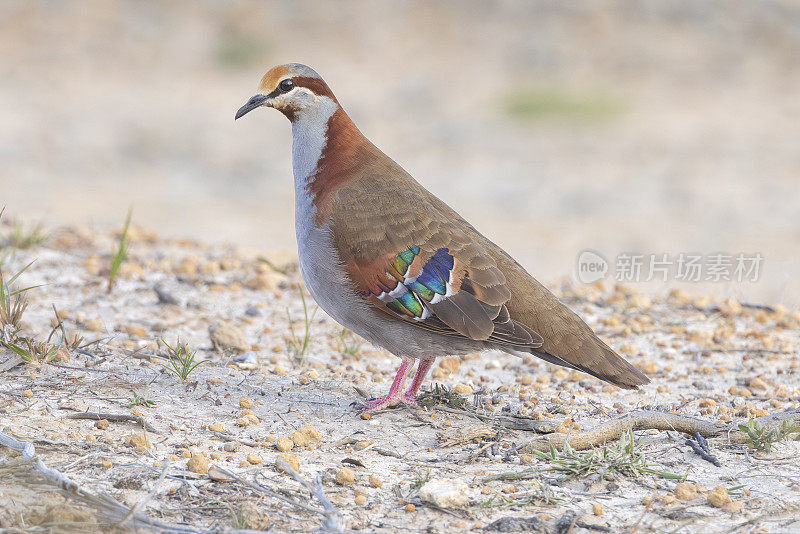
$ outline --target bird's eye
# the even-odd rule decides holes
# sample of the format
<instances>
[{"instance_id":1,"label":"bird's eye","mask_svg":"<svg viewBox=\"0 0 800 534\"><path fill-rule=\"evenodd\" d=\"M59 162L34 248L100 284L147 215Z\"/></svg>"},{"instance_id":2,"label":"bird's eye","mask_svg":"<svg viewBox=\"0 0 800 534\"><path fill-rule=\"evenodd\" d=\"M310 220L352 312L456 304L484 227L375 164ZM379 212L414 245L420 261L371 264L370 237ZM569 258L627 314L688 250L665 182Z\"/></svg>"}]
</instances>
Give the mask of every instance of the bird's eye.
<instances>
[{"instance_id":1,"label":"bird's eye","mask_svg":"<svg viewBox=\"0 0 800 534\"><path fill-rule=\"evenodd\" d=\"M295 87L295 86L294 82L290 79L286 79L282 81L281 81L279 85L280 90L285 93L288 92Z\"/></svg>"}]
</instances>

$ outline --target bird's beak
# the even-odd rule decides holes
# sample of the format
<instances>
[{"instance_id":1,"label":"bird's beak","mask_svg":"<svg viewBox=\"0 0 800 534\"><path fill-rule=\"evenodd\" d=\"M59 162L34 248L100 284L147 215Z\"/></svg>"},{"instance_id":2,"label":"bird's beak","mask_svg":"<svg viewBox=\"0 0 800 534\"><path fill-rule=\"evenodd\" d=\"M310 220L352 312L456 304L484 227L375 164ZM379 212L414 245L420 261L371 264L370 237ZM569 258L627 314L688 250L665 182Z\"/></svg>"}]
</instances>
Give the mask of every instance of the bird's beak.
<instances>
[{"instance_id":1,"label":"bird's beak","mask_svg":"<svg viewBox=\"0 0 800 534\"><path fill-rule=\"evenodd\" d=\"M235 116L235 120L243 116L249 112L265 104L269 99L267 95L258 94L249 99L247 103L238 110Z\"/></svg>"}]
</instances>

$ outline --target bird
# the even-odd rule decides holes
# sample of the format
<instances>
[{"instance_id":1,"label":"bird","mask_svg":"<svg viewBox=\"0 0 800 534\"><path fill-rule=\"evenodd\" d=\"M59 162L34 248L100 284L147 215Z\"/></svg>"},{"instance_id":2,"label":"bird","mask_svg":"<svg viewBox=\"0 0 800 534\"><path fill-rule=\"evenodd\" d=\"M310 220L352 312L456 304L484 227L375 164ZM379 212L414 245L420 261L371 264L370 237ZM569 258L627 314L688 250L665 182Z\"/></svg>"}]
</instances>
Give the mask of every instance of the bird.
<instances>
[{"instance_id":1,"label":"bird","mask_svg":"<svg viewBox=\"0 0 800 534\"><path fill-rule=\"evenodd\" d=\"M600 339L584 321L524 269L516 260L413 178L401 166L370 142L349 117L324 79L310 67L297 63L274 66L261 78L257 92L235 113L235 120L260 107L275 108L291 121L295 208L295 227L301 276L311 296L326 313L338 323L402 359L387 395L358 403L364 411L372 412L405 404L414 404L422 382L438 356L454 357L494 349L521 356L532 355L554 364L581 371L622 388L636 389L650 380ZM402 388L416 361L416 371L405 393Z\"/></svg>"}]
</instances>

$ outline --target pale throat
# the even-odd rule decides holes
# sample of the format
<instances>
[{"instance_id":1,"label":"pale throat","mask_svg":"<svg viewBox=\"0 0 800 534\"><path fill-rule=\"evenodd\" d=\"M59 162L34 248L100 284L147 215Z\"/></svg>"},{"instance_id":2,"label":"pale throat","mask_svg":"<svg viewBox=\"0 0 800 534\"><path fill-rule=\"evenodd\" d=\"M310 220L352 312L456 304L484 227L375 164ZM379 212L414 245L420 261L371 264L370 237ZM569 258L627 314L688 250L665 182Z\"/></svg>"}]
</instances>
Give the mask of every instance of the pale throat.
<instances>
[{"instance_id":1,"label":"pale throat","mask_svg":"<svg viewBox=\"0 0 800 534\"><path fill-rule=\"evenodd\" d=\"M293 139L293 169L295 188L295 227L301 261L301 267L304 259L307 255L308 243L314 241L311 237L317 228L314 219L317 211L310 185L318 170L318 166L324 149L328 141L328 121L338 108L338 104L327 97L318 97L316 104L297 113L292 123Z\"/></svg>"},{"instance_id":2,"label":"pale throat","mask_svg":"<svg viewBox=\"0 0 800 534\"><path fill-rule=\"evenodd\" d=\"M306 190L309 183L318 170L318 165L328 139L328 128L329 120L339 107L337 103L327 97L321 96L316 98L315 104L297 113L292 123L293 139L293 170L296 194L308 194Z\"/></svg>"}]
</instances>

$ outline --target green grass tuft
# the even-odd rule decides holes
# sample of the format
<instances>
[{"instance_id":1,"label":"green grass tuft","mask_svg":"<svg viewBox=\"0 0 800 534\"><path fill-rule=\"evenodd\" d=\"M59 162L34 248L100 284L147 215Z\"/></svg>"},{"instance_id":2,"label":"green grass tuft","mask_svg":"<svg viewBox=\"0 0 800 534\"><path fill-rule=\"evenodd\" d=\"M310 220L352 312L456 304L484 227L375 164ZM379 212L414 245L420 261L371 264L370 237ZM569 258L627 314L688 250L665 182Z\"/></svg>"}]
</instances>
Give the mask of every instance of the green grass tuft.
<instances>
[{"instance_id":1,"label":"green grass tuft","mask_svg":"<svg viewBox=\"0 0 800 534\"><path fill-rule=\"evenodd\" d=\"M290 336L286 341L287 350L295 359L300 360L304 359L310 343L311 333L311 327L315 316L319 308L316 308L310 316L303 290L301 287L300 293L303 309L304 332L302 338L299 338L294 331L294 322L288 307L286 311L289 324L289 332Z\"/></svg>"},{"instance_id":2,"label":"green grass tuft","mask_svg":"<svg viewBox=\"0 0 800 534\"><path fill-rule=\"evenodd\" d=\"M205 360L195 361L196 351L191 351L186 343L182 343L178 337L174 346L165 341L162 333L160 340L166 349L167 354L160 357L166 359L167 363L160 363L163 367L178 377L184 383L189 376L197 367L205 362Z\"/></svg>"},{"instance_id":3,"label":"green grass tuft","mask_svg":"<svg viewBox=\"0 0 800 534\"><path fill-rule=\"evenodd\" d=\"M487 500L480 503L481 508L526 506L531 505L550 505L558 503L564 499L555 496L551 486L538 479L533 487L527 487L518 492L514 493L506 494L499 492L495 494Z\"/></svg>"},{"instance_id":4,"label":"green grass tuft","mask_svg":"<svg viewBox=\"0 0 800 534\"><path fill-rule=\"evenodd\" d=\"M800 435L800 425L792 421L783 421L780 428L774 428L767 430L761 423L751 418L747 423L742 423L738 425L739 430L747 434L747 440L748 448L759 451L770 452L774 443Z\"/></svg>"},{"instance_id":5,"label":"green grass tuft","mask_svg":"<svg viewBox=\"0 0 800 534\"><path fill-rule=\"evenodd\" d=\"M127 257L128 251L128 233L131 221L132 213L132 208L128 211L126 219L119 241L116 251L113 253L109 272L108 287L107 292L111 292L115 283L119 270L121 266Z\"/></svg>"},{"instance_id":6,"label":"green grass tuft","mask_svg":"<svg viewBox=\"0 0 800 534\"><path fill-rule=\"evenodd\" d=\"M439 383L434 383L433 388L420 394L417 399L418 404L422 406L429 407L436 405L444 405L452 408L461 409L467 408L469 403L467 398Z\"/></svg>"},{"instance_id":7,"label":"green grass tuft","mask_svg":"<svg viewBox=\"0 0 800 534\"><path fill-rule=\"evenodd\" d=\"M566 479L591 475L595 473L599 473L604 476L612 473L616 473L624 477L637 478L642 475L654 475L662 478L683 481L686 476L659 469L656 465L649 462L641 450L645 442L644 438L636 440L631 430L621 436L616 448L605 446L585 452L576 452L565 442L563 451L557 451L551 444L549 452L534 451L535 455L549 462L554 471L564 474Z\"/></svg>"},{"instance_id":8,"label":"green grass tuft","mask_svg":"<svg viewBox=\"0 0 800 534\"><path fill-rule=\"evenodd\" d=\"M17 223L14 227L9 235L5 238L4 243L5 246L18 249L27 249L44 243L48 238L47 234L43 232L41 224L37 224L31 227L26 229L22 223Z\"/></svg>"},{"instance_id":9,"label":"green grass tuft","mask_svg":"<svg viewBox=\"0 0 800 534\"><path fill-rule=\"evenodd\" d=\"M151 407L155 405L155 401L146 398L140 395L134 391L132 391L132 397L129 401L127 406L130 408L137 406Z\"/></svg>"},{"instance_id":10,"label":"green grass tuft","mask_svg":"<svg viewBox=\"0 0 800 534\"><path fill-rule=\"evenodd\" d=\"M340 332L338 337L339 343L338 349L340 353L351 356L358 354L363 343L364 340L348 329L343 327Z\"/></svg>"}]
</instances>

